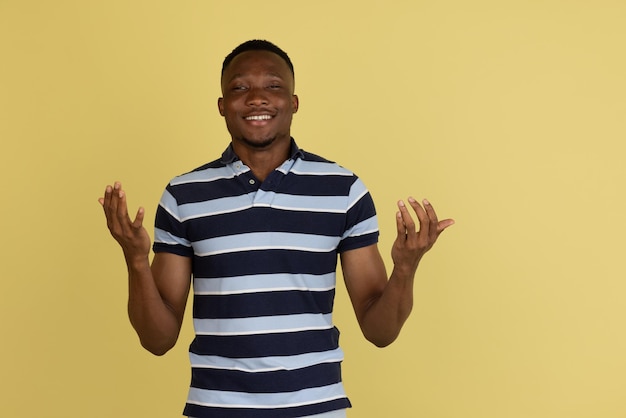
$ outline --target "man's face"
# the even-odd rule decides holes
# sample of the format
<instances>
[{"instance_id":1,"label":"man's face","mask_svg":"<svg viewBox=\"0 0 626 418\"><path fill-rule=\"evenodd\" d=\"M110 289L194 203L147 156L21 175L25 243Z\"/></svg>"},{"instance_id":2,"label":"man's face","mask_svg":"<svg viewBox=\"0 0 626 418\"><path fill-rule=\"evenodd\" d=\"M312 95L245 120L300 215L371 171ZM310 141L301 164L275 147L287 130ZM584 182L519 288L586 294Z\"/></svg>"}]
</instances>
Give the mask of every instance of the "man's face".
<instances>
[{"instance_id":1,"label":"man's face","mask_svg":"<svg viewBox=\"0 0 626 418\"><path fill-rule=\"evenodd\" d=\"M263 148L267 147L276 141L289 141L292 116L298 109L298 99L294 92L294 78L286 62L280 56L268 51L248 51L237 55L226 68L222 78L222 91L223 97L218 100L218 106L220 113L225 119L227 127L232 137L233 141L245 146L256 148Z\"/></svg>"}]
</instances>

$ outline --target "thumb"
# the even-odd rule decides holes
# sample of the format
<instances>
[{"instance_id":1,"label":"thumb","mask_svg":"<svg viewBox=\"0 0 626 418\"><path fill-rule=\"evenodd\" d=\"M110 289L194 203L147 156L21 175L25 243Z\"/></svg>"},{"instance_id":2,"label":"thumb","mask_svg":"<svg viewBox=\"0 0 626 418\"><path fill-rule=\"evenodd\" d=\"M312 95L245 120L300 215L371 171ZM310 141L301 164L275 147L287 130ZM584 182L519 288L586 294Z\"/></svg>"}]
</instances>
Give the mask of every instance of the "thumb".
<instances>
[{"instance_id":1,"label":"thumb","mask_svg":"<svg viewBox=\"0 0 626 418\"><path fill-rule=\"evenodd\" d=\"M140 207L137 212L135 219L132 224L132 227L136 229L140 229L142 227L145 214L145 211L143 207Z\"/></svg>"}]
</instances>

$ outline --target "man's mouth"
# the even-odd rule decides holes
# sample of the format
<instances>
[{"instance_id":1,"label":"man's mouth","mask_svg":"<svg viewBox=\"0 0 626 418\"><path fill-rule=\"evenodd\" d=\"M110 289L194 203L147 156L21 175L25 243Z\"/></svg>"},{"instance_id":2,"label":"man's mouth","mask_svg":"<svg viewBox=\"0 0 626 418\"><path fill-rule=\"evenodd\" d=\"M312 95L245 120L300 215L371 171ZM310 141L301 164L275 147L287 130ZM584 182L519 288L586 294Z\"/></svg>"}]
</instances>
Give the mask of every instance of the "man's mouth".
<instances>
[{"instance_id":1,"label":"man's mouth","mask_svg":"<svg viewBox=\"0 0 626 418\"><path fill-rule=\"evenodd\" d=\"M251 115L245 117L245 120L252 121L256 121L269 120L273 117L270 115Z\"/></svg>"}]
</instances>

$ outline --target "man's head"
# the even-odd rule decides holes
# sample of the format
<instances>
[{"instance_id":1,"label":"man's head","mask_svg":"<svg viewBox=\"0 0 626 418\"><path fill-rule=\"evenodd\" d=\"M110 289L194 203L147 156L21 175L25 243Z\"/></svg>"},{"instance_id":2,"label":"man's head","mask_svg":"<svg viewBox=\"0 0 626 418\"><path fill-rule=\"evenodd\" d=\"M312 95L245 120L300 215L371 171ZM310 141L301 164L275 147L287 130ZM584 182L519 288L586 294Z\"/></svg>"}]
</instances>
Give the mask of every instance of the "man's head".
<instances>
[{"instance_id":1,"label":"man's head","mask_svg":"<svg viewBox=\"0 0 626 418\"><path fill-rule=\"evenodd\" d=\"M294 93L294 85L293 66L287 55L279 48L267 41L248 41L235 49L224 61L221 80L222 92L223 97L218 99L218 107L220 114L224 117L235 147L240 148L267 149L274 144L284 149L290 142L290 128L293 114L297 112L299 103L298 98Z\"/></svg>"}]
</instances>

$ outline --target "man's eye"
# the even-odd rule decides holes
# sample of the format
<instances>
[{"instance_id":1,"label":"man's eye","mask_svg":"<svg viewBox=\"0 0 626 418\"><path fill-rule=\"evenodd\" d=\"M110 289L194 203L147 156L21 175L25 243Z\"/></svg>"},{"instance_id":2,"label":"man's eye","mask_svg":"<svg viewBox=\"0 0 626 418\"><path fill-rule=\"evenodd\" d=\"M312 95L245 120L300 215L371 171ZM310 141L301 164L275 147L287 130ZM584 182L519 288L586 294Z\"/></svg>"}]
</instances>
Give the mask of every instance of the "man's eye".
<instances>
[{"instance_id":1,"label":"man's eye","mask_svg":"<svg viewBox=\"0 0 626 418\"><path fill-rule=\"evenodd\" d=\"M234 91L244 91L246 90L246 86L235 86L231 89Z\"/></svg>"},{"instance_id":2,"label":"man's eye","mask_svg":"<svg viewBox=\"0 0 626 418\"><path fill-rule=\"evenodd\" d=\"M282 88L282 86L278 84L273 84L268 87L271 89L278 89Z\"/></svg>"}]
</instances>

